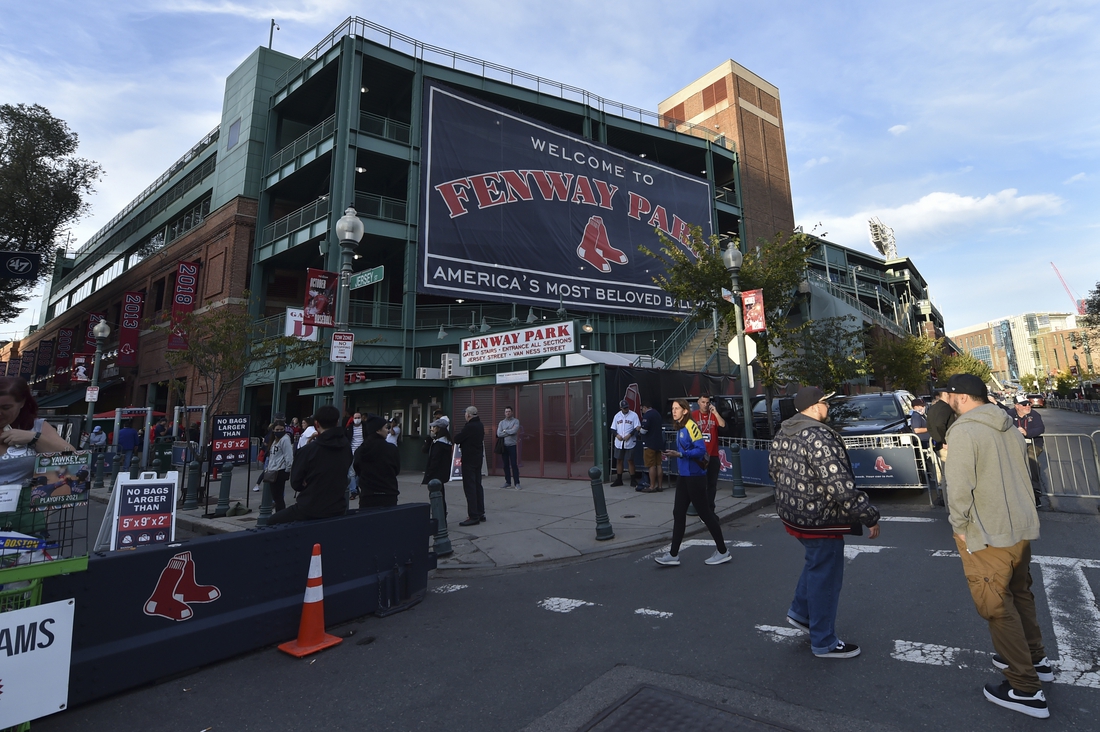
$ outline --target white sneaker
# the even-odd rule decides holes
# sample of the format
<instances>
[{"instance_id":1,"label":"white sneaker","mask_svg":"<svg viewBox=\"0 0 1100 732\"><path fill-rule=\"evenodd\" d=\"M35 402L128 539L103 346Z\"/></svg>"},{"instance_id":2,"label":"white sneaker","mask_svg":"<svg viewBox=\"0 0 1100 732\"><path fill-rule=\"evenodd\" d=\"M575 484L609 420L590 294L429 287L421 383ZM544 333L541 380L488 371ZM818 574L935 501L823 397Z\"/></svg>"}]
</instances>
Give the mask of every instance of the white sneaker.
<instances>
[{"instance_id":1,"label":"white sneaker","mask_svg":"<svg viewBox=\"0 0 1100 732\"><path fill-rule=\"evenodd\" d=\"M721 553L715 550L711 557L705 560L705 564L710 565L717 565L725 563L731 560L732 556L728 550L723 553Z\"/></svg>"},{"instance_id":2,"label":"white sneaker","mask_svg":"<svg viewBox=\"0 0 1100 732\"><path fill-rule=\"evenodd\" d=\"M257 485L258 486L254 486L252 489L253 492L257 492L261 491L261 487Z\"/></svg>"},{"instance_id":3,"label":"white sneaker","mask_svg":"<svg viewBox=\"0 0 1100 732\"><path fill-rule=\"evenodd\" d=\"M665 566L680 566L680 561L678 556L674 556L667 552L662 556L654 559L659 564Z\"/></svg>"}]
</instances>

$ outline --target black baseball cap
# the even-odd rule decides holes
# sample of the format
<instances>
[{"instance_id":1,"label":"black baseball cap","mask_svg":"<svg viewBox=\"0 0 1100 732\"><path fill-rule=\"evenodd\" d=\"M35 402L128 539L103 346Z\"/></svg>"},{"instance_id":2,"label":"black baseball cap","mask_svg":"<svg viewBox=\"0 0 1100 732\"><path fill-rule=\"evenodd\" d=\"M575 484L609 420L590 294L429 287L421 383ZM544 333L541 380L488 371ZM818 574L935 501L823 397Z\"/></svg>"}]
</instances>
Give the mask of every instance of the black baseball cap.
<instances>
[{"instance_id":1,"label":"black baseball cap","mask_svg":"<svg viewBox=\"0 0 1100 732\"><path fill-rule=\"evenodd\" d=\"M796 410L800 412L804 411L815 404L826 401L833 396L835 392L826 393L818 387L802 387L794 397L794 405Z\"/></svg>"},{"instance_id":2,"label":"black baseball cap","mask_svg":"<svg viewBox=\"0 0 1100 732\"><path fill-rule=\"evenodd\" d=\"M951 393L967 394L984 400L988 398L988 391L986 386L980 378L971 374L955 374L949 380L947 385L946 392Z\"/></svg>"}]
</instances>

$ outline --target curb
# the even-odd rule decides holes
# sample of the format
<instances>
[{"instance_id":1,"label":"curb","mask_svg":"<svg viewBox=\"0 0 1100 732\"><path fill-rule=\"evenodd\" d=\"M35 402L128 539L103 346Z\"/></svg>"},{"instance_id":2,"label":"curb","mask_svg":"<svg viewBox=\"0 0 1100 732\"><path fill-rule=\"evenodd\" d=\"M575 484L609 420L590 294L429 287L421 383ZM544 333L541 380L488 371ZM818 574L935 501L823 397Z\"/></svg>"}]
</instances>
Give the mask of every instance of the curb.
<instances>
[{"instance_id":1,"label":"curb","mask_svg":"<svg viewBox=\"0 0 1100 732\"><path fill-rule=\"evenodd\" d=\"M453 577L457 574L469 576L499 572L527 571L534 569L550 569L577 563L595 560L632 552L638 549L668 542L671 538L671 531L621 543L607 549L584 553L579 556L555 559L542 562L528 562L519 564L499 565L474 564L462 566L458 565L439 567L429 573L429 579ZM768 493L727 513L719 515L719 524L726 524L774 503L774 493ZM707 531L705 525L696 522L695 528L688 528L685 532L685 538L695 536Z\"/></svg>"}]
</instances>

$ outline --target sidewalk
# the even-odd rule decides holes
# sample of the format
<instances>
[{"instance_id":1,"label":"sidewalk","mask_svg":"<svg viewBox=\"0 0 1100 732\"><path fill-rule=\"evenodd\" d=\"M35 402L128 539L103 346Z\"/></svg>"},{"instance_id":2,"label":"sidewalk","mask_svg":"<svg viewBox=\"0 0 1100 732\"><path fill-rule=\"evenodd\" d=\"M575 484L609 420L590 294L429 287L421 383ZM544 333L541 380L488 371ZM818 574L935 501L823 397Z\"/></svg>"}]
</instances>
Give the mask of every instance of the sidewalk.
<instances>
[{"instance_id":1,"label":"sidewalk","mask_svg":"<svg viewBox=\"0 0 1100 732\"><path fill-rule=\"evenodd\" d=\"M448 507L448 529L454 554L438 559L439 570L505 568L614 553L671 539L674 491L666 487L661 493L637 493L632 487L603 485L608 512L615 538L597 542L594 506L590 481L524 478L521 490L503 489L501 476L488 476L484 478L487 522L465 528L457 525L466 518L466 504L460 481L448 483L444 489ZM177 510L177 527L202 535L240 531L255 527L261 493L251 492L246 470L234 471L230 504L245 503L247 493L252 513L219 519L202 517L206 510ZM746 485L747 498L732 499L732 483L719 481L716 509L720 520L726 522L773 503L772 489ZM421 474L399 475L400 491L399 504L428 502L428 488L420 484ZM688 517L686 537L710 535L697 517ZM214 510L220 483L214 480L211 485L210 511ZM108 502L108 491L92 489L92 500ZM294 500L289 485L285 491L288 504ZM258 477L258 470L252 469L252 482Z\"/></svg>"}]
</instances>

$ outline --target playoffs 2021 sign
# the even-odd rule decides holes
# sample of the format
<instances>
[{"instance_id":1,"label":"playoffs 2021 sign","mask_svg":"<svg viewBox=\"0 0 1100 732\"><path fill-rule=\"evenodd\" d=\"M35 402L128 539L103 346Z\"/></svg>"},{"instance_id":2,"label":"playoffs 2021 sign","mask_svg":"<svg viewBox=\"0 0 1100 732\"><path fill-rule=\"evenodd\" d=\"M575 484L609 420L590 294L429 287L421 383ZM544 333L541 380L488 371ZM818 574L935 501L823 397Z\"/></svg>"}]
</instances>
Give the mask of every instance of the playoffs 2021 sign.
<instances>
[{"instance_id":1,"label":"playoffs 2021 sign","mask_svg":"<svg viewBox=\"0 0 1100 732\"><path fill-rule=\"evenodd\" d=\"M463 297L557 307L560 303L611 312L639 311L656 314L686 313L690 308L662 291L652 279L663 271L658 261L640 252L639 246L658 249L657 228L675 240L686 241L691 225L701 226L704 236L712 234L712 191L707 181L604 146L435 84L426 84L422 161L425 169L421 226L419 291L454 298Z\"/></svg>"}]
</instances>

